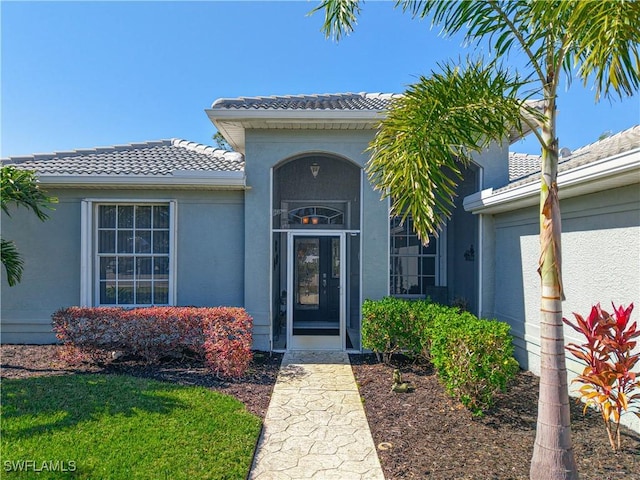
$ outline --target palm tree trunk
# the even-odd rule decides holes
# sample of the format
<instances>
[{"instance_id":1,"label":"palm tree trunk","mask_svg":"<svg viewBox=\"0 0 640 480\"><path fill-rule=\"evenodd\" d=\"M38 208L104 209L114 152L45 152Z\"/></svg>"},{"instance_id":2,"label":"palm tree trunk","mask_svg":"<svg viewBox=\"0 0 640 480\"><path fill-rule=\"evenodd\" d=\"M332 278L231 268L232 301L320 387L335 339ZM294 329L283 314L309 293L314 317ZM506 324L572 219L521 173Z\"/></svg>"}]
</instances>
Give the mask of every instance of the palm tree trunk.
<instances>
[{"instance_id":1,"label":"palm tree trunk","mask_svg":"<svg viewBox=\"0 0 640 480\"><path fill-rule=\"evenodd\" d=\"M530 470L530 479L535 480L571 480L579 478L571 444L570 411L566 369L562 315L562 301L564 297L562 288L560 239L561 233L560 210L557 189L558 143L555 134L556 119L555 110L555 96L546 91L548 101L545 107L545 122L542 131L545 146L543 150L540 207L540 230L541 252L538 271L541 277L541 313L540 317L541 359L540 392L539 396L537 430Z\"/></svg>"}]
</instances>

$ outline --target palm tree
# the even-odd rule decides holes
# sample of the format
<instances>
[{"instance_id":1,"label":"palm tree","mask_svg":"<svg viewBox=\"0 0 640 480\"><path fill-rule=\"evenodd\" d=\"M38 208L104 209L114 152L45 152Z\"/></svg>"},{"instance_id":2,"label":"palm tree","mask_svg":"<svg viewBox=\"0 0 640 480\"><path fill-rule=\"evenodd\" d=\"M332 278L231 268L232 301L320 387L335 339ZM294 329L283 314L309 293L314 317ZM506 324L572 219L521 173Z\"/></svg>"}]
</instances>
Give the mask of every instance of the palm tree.
<instances>
[{"instance_id":1,"label":"palm tree","mask_svg":"<svg viewBox=\"0 0 640 480\"><path fill-rule=\"evenodd\" d=\"M34 212L39 219L43 221L49 217L44 209L51 209L51 204L56 203L57 199L46 195L39 187L34 171L20 170L12 166L3 166L0 170L0 208L7 216L11 216L9 209L10 205L26 207ZM0 237L0 258L5 269L9 286L13 286L21 281L24 264L13 241L9 241Z\"/></svg>"},{"instance_id":2,"label":"palm tree","mask_svg":"<svg viewBox=\"0 0 640 480\"><path fill-rule=\"evenodd\" d=\"M520 132L530 128L540 142L542 153L540 193L540 232L541 246L538 271L541 278L541 372L537 430L530 473L532 479L572 479L578 476L570 438L569 404L562 321L561 229L557 182L558 142L556 135L556 105L560 75L594 83L595 99L634 95L640 84L639 27L640 1L478 1L398 0L395 4L416 18L428 17L448 35L464 32L469 43L488 41L497 60L484 65L482 60L468 61L462 67L450 62L408 88L404 95L392 104L370 147L371 157L367 170L374 186L392 198L392 210L413 216L415 228L423 239L439 229L450 215L453 194L463 165L471 161L471 155L493 142L502 142L510 127ZM323 32L337 40L354 29L362 4L353 0L324 0L314 11L324 10ZM528 63L526 72L511 74L499 64L517 49L527 57ZM543 108L539 112L529 100L537 98Z\"/></svg>"}]
</instances>

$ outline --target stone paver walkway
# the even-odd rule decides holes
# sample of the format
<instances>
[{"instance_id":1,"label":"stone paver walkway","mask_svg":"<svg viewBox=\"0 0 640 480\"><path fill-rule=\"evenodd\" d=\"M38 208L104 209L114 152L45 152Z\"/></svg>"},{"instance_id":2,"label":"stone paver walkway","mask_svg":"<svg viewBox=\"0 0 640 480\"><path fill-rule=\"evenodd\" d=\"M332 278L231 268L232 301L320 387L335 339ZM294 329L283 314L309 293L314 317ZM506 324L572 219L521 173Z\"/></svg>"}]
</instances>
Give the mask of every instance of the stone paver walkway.
<instances>
[{"instance_id":1,"label":"stone paver walkway","mask_svg":"<svg viewBox=\"0 0 640 480\"><path fill-rule=\"evenodd\" d=\"M385 480L383 475L347 354L343 352L293 352L285 354L268 409L249 479L254 480L289 480L293 479L350 480Z\"/></svg>"}]
</instances>

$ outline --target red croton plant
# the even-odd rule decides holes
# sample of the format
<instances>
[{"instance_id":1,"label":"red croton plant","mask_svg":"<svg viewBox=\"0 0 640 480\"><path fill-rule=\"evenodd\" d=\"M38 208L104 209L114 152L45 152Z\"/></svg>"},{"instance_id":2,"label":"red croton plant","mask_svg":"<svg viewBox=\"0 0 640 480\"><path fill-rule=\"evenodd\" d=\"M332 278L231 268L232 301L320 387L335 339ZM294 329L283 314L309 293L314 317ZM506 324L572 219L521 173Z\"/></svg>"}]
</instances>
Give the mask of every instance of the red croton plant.
<instances>
[{"instance_id":1,"label":"red croton plant","mask_svg":"<svg viewBox=\"0 0 640 480\"><path fill-rule=\"evenodd\" d=\"M585 405L585 410L592 405L601 413L612 448L615 452L621 449L620 428L620 416L626 412L632 412L640 418L640 381L633 370L640 359L640 352L633 352L637 343L634 339L640 335L636 322L628 324L633 307L633 303L626 308L613 306L613 316L601 309L600 304L593 306L587 319L574 312L575 324L563 317L563 321L585 337L586 342L581 344L571 343L566 347L574 356L586 363L584 370L573 382L585 384L578 390Z\"/></svg>"}]
</instances>

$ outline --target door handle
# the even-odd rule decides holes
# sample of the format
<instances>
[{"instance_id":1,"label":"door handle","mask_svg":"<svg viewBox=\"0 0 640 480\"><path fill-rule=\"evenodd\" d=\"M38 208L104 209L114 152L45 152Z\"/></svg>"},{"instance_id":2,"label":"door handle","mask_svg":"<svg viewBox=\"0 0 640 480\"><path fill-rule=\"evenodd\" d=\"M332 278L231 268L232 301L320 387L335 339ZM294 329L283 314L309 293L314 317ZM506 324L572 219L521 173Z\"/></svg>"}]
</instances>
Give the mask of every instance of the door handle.
<instances>
[{"instance_id":1,"label":"door handle","mask_svg":"<svg viewBox=\"0 0 640 480\"><path fill-rule=\"evenodd\" d=\"M324 280L323 278L322 283L323 288L326 288L327 284L327 280L325 278Z\"/></svg>"}]
</instances>

